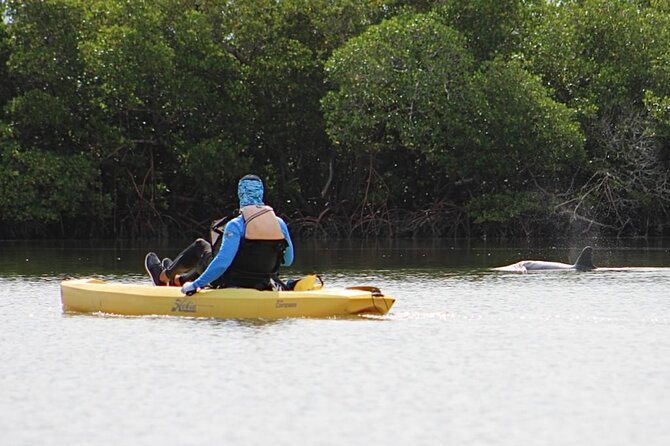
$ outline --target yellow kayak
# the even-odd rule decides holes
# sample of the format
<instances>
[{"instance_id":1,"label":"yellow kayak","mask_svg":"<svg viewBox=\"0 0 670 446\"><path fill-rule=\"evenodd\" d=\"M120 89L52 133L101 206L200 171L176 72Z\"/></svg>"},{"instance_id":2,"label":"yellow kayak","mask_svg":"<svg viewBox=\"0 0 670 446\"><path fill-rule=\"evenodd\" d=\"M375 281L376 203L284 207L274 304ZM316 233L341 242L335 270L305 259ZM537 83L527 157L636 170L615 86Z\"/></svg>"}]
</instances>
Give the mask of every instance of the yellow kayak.
<instances>
[{"instance_id":1,"label":"yellow kayak","mask_svg":"<svg viewBox=\"0 0 670 446\"><path fill-rule=\"evenodd\" d=\"M395 302L394 298L384 295L375 287L326 288L304 291L259 291L252 289L235 288L202 290L192 296L184 296L178 287L157 286L138 284L113 284L97 279L67 279L61 283L61 299L64 312L94 313L98 312L125 315L166 315L231 319L246 319L250 318L273 319L296 317L325 317L370 314L382 315L387 313Z\"/></svg>"}]
</instances>

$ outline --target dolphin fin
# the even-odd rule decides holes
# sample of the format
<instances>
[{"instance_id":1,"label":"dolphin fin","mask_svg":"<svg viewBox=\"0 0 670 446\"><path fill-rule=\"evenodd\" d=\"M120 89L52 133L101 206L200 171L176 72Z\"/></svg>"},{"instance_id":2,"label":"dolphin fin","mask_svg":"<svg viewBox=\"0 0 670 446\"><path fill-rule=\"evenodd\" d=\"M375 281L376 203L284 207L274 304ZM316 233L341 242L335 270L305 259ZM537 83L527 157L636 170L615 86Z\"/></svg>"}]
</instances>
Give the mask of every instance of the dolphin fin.
<instances>
[{"instance_id":1,"label":"dolphin fin","mask_svg":"<svg viewBox=\"0 0 670 446\"><path fill-rule=\"evenodd\" d=\"M592 270L596 268L593 263L592 258L592 249L590 246L586 246L582 251L580 255L574 265L575 269L582 271Z\"/></svg>"}]
</instances>

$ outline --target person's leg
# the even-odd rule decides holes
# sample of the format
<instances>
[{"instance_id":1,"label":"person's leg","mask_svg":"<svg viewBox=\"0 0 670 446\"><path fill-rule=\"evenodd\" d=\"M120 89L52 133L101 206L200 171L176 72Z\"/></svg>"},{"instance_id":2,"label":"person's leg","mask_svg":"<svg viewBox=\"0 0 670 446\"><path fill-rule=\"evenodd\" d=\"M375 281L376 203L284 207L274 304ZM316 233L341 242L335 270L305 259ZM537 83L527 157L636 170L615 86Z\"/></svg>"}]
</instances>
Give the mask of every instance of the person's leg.
<instances>
[{"instance_id":1,"label":"person's leg","mask_svg":"<svg viewBox=\"0 0 670 446\"><path fill-rule=\"evenodd\" d=\"M187 272L178 274L174 278L170 283L171 285L180 286L184 285L187 282L191 282L197 279L201 274L201 273L196 270L198 269L194 269Z\"/></svg>"},{"instance_id":2,"label":"person's leg","mask_svg":"<svg viewBox=\"0 0 670 446\"><path fill-rule=\"evenodd\" d=\"M166 285L168 281L163 281L162 278L163 269L159 257L153 252L149 252L145 257L145 268L147 272L151 278L153 283L157 286Z\"/></svg>"},{"instance_id":3,"label":"person's leg","mask_svg":"<svg viewBox=\"0 0 670 446\"><path fill-rule=\"evenodd\" d=\"M163 281L180 285L187 281L195 280L204 271L211 261L212 257L212 248L210 243L203 239L199 238L181 252L170 264L166 266L161 277Z\"/></svg>"}]
</instances>

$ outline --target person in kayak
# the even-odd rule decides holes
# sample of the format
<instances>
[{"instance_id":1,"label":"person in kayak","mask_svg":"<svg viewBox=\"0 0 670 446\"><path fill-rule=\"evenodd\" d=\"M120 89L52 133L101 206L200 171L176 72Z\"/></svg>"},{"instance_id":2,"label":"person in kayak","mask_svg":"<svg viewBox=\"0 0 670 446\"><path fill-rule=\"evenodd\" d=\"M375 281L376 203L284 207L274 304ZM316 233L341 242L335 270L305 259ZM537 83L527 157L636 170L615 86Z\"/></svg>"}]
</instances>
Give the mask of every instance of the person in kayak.
<instances>
[{"instance_id":1,"label":"person in kayak","mask_svg":"<svg viewBox=\"0 0 670 446\"><path fill-rule=\"evenodd\" d=\"M227 222L221 231L222 219L214 224L211 243L200 237L186 248L172 261L166 259L162 260L153 252L148 253L145 259L145 266L155 285L171 285L182 286L181 291L185 294L190 295L207 286L215 288L234 287L253 288L261 290L275 289L281 282L278 277L279 266L289 266L293 263L294 255L293 244L286 223L279 217L275 215L274 210L263 202L264 189L262 181L257 175L246 175L238 182L238 196L240 203L240 215Z\"/></svg>"}]
</instances>

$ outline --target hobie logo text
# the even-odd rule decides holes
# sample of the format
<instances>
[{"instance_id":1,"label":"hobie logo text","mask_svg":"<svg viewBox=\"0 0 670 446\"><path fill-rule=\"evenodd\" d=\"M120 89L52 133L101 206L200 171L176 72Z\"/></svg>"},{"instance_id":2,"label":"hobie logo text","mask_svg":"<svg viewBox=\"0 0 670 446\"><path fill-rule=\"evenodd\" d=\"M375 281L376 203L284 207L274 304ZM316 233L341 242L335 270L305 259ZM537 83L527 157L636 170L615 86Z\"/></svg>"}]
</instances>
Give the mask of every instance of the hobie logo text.
<instances>
[{"instance_id":1,"label":"hobie logo text","mask_svg":"<svg viewBox=\"0 0 670 446\"><path fill-rule=\"evenodd\" d=\"M185 299L177 299L175 302L173 307L171 311L173 312L177 311L178 312L196 312L197 307L195 303L191 300Z\"/></svg>"}]
</instances>

